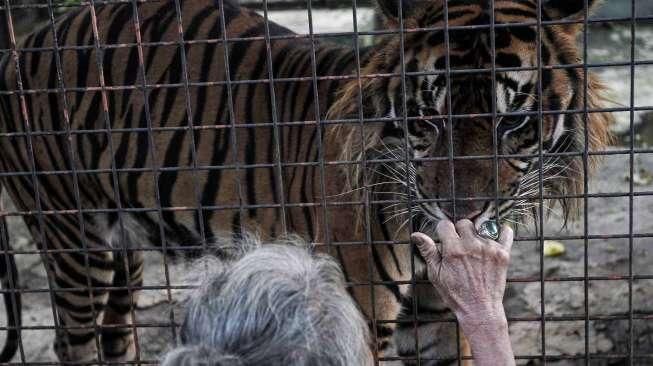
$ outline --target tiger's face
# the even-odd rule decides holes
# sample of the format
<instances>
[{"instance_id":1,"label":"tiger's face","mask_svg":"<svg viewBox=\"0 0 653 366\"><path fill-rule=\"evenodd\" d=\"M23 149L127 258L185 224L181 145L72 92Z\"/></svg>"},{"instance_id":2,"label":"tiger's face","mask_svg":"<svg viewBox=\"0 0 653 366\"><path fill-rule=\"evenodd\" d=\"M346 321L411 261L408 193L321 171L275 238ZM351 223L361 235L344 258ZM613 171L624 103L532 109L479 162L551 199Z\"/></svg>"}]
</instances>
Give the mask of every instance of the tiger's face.
<instances>
[{"instance_id":1,"label":"tiger's face","mask_svg":"<svg viewBox=\"0 0 653 366\"><path fill-rule=\"evenodd\" d=\"M448 32L445 36L445 12L441 1L403 1L404 29L418 29L405 31L403 64L400 55L402 41L397 35L384 43L380 56L373 58L364 72L406 75L371 81L362 87L367 109L364 114L393 119L368 136L379 141L363 143L372 158L393 160L374 168L374 184L387 182L401 199L412 196L418 225L434 224L443 219L455 220L470 219L478 225L499 215L499 219L529 212L537 204L541 180L545 195L575 193L582 180L582 165L579 160L585 145L585 122L579 110L601 108L600 88L591 75L585 76L576 41L581 28L577 25L562 24L541 26L538 33L538 9L536 0L507 1L495 0L493 21L490 1L449 0L448 8ZM585 0L553 0L543 3L540 19L545 22L574 19L583 21ZM587 121L589 150L597 149L608 143L608 114L590 113ZM391 27L399 25L397 0L379 1ZM390 209L395 214L407 211L401 204ZM563 202L563 207L567 212L572 203Z\"/></svg>"}]
</instances>

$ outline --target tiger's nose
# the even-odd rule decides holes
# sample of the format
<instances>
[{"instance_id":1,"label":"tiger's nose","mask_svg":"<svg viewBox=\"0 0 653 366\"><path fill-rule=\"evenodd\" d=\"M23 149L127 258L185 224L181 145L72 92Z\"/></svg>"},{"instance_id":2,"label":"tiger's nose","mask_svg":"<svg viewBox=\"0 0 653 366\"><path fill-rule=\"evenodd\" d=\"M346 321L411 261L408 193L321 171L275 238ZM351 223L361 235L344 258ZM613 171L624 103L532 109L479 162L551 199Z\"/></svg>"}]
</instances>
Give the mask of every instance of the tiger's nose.
<instances>
[{"instance_id":1,"label":"tiger's nose","mask_svg":"<svg viewBox=\"0 0 653 366\"><path fill-rule=\"evenodd\" d=\"M463 219L467 219L473 221L482 214L483 210L483 202L467 201L455 201L455 216L454 213L454 204L450 203L446 203L441 205L440 209L452 222L456 222Z\"/></svg>"}]
</instances>

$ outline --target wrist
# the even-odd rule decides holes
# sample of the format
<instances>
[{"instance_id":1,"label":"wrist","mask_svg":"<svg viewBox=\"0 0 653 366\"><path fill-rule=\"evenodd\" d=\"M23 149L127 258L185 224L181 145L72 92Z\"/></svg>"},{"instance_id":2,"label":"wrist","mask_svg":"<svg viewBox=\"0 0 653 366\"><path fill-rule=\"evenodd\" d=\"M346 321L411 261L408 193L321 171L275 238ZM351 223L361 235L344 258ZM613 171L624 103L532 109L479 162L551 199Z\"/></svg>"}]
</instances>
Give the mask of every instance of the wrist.
<instances>
[{"instance_id":1,"label":"wrist","mask_svg":"<svg viewBox=\"0 0 653 366\"><path fill-rule=\"evenodd\" d=\"M508 323L505 317L502 318L496 318L481 320L471 320L459 321L462 332L469 338L486 339L490 339L495 337L500 334L508 334Z\"/></svg>"},{"instance_id":2,"label":"wrist","mask_svg":"<svg viewBox=\"0 0 653 366\"><path fill-rule=\"evenodd\" d=\"M467 315L466 317L458 318L463 333L469 342L475 362L476 366L515 365L509 333L507 320L502 307L499 308L493 307L476 313L472 316Z\"/></svg>"},{"instance_id":3,"label":"wrist","mask_svg":"<svg viewBox=\"0 0 653 366\"><path fill-rule=\"evenodd\" d=\"M507 322L503 305L502 303L482 303L472 306L468 306L455 312L456 318L463 328L469 327L470 328L490 326L491 327L507 326Z\"/></svg>"}]
</instances>

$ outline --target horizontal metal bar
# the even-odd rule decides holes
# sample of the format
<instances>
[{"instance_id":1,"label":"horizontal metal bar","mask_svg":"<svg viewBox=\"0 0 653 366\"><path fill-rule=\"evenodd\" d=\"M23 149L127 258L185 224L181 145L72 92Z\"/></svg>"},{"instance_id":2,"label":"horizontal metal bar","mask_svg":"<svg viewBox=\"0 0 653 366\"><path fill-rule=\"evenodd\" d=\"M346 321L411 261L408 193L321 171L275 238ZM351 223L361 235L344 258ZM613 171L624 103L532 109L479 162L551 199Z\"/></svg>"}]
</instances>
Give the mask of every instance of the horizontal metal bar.
<instances>
[{"instance_id":1,"label":"horizontal metal bar","mask_svg":"<svg viewBox=\"0 0 653 366\"><path fill-rule=\"evenodd\" d=\"M497 199L507 201L529 201L542 199L547 200L555 200L571 198L599 198L642 197L653 196L653 191L636 191L632 193L628 192L572 194L553 194L518 196L467 197L445 198L411 198L412 204L426 203L439 203L464 202L485 201ZM76 214L80 213L93 214L122 213L144 213L153 212L159 209L158 207L125 207L120 209L116 208L71 209L31 210L24 211L20 210L0 212L0 217L20 216ZM202 205L200 209L208 211L224 211L242 208L249 209L280 208L279 204L273 203L245 204L241 203L238 204L210 205ZM326 203L318 202L287 202L285 206L298 208L309 207L318 207L326 204L327 207L359 206L364 205L365 201L331 201ZM386 200L369 200L370 205L408 204L407 199L388 199ZM169 207L160 207L162 211L173 212L196 211L198 206L173 206ZM353 191L344 193L342 195L353 193ZM329 196L331 200L335 196Z\"/></svg>"},{"instance_id":2,"label":"horizontal metal bar","mask_svg":"<svg viewBox=\"0 0 653 366\"><path fill-rule=\"evenodd\" d=\"M122 291L126 287L118 286L84 286L82 287L60 288L56 289L42 288L0 289L0 294L7 293L35 294L52 292L57 293L64 293L86 291ZM616 274L612 275L588 276L587 279L583 276L555 277L544 277L544 283L575 282L595 281L629 282L631 278L629 275L623 275ZM415 279L400 281L369 281L353 282L349 281L345 283L347 287L353 288L358 287L397 285L408 285L412 284L429 285L431 282L425 279ZM172 285L150 285L130 286L131 290L150 291L173 290L178 291L191 291L197 289L200 285ZM530 277L508 277L507 283L541 283L540 276L532 276ZM635 274L632 279L635 281L646 281L653 280L653 273L649 274ZM643 314L653 318L653 314L643 313ZM34 255L43 253L31 253Z\"/></svg>"},{"instance_id":3,"label":"horizontal metal bar","mask_svg":"<svg viewBox=\"0 0 653 366\"><path fill-rule=\"evenodd\" d=\"M590 240L627 239L631 238L636 239L649 239L653 238L653 232L648 233L635 233L631 236L630 234L599 234L583 236L584 235L563 235L523 236L517 236L514 240L517 244L525 242L528 243L535 243L541 240L552 240L563 241L582 240L586 238ZM146 246L142 247L118 248L114 249L100 248L72 249L45 249L23 250L11 249L3 252L14 255L36 255L52 253L105 253L120 250L147 252L161 252L162 248L158 247ZM331 246L335 247L339 246L343 247L352 246L375 245L383 246L390 245L411 245L407 240L370 240L368 241L332 241L328 243L322 242L311 242L310 245L317 247ZM168 242L165 246L165 250L182 252L186 251L207 250L207 245L199 243L180 245ZM530 282L531 278L527 277L513 279L516 282ZM212 243L216 243L214 238L207 238L209 249ZM617 277L597 277L597 279L621 279ZM570 277L570 280L576 280L576 277Z\"/></svg>"},{"instance_id":4,"label":"horizontal metal bar","mask_svg":"<svg viewBox=\"0 0 653 366\"><path fill-rule=\"evenodd\" d=\"M235 164L213 165L200 165L193 167L174 166L169 167L119 168L113 169L109 168L64 170L41 170L33 172L17 171L0 172L0 177L8 177L25 176L35 174L36 176L65 175L76 173L85 174L128 173L184 172L185 171L200 170L204 171L221 170L253 169L274 168L276 164L272 163L242 164L237 163ZM533 159L538 158L539 154L499 154L495 156L484 155L456 156L452 157L454 161L504 159ZM589 151L588 156L601 156L630 155L631 150L616 149L604 151ZM541 155L546 158L565 157L584 157L584 152L561 152L551 153L547 152ZM301 167L318 167L321 162L282 162L280 166L284 168ZM325 166L358 165L363 161L357 160L324 161ZM390 158L386 159L365 159L366 163L375 164L403 163L403 159ZM431 157L429 158L410 158L409 162L428 162L447 161L451 159L447 157ZM653 154L653 149L633 149L634 154ZM576 197L581 198L586 196L580 194L575 195L562 195L557 197ZM468 199L476 199L475 196Z\"/></svg>"},{"instance_id":5,"label":"horizontal metal bar","mask_svg":"<svg viewBox=\"0 0 653 366\"><path fill-rule=\"evenodd\" d=\"M159 84L131 85L114 85L58 88L48 88L13 90L12 89L0 91L0 95L25 95L51 93L59 94L63 91L67 92L81 93L105 91L168 89L186 88L186 83L160 83ZM323 81L392 78L401 78L403 73L372 73L370 74L352 75L336 75L296 77L275 78L273 83ZM542 70L562 70L588 68L602 68L634 66L646 66L653 65L653 60L641 60L630 62L607 62L588 64L572 64L543 66ZM519 72L536 71L536 68L527 66L490 69L483 68L477 69L449 69L448 75L469 75L488 74L494 72ZM188 81L188 87L202 87L253 84L262 84L271 83L268 78L251 80L247 79L226 81ZM415 72L405 72L405 76L434 76L447 74L447 70L431 70ZM53 52L57 50L50 48L45 49L38 49L29 52L42 52L46 51ZM85 49L90 46L76 46L70 49ZM108 48L120 48L119 44ZM536 112L531 111L522 113L531 113L535 116ZM128 47L138 47L137 43ZM563 111L548 111L544 112L565 112ZM442 114L439 118L446 118ZM66 50L60 47L59 51ZM630 111L629 107L624 111ZM460 116L455 114L451 117ZM500 117L501 112L497 112ZM23 50L21 52L28 52Z\"/></svg>"}]
</instances>

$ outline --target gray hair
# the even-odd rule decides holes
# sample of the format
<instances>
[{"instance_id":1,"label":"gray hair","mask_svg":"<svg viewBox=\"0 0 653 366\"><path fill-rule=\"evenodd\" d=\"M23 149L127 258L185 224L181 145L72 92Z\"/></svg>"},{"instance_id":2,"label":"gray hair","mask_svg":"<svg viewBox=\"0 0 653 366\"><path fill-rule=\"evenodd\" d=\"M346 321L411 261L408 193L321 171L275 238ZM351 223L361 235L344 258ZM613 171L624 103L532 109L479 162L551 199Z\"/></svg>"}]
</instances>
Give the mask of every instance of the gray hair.
<instances>
[{"instance_id":1,"label":"gray hair","mask_svg":"<svg viewBox=\"0 0 653 366\"><path fill-rule=\"evenodd\" d=\"M312 255L300 239L263 245L254 237L245 237L240 248L247 248L242 256L228 265L214 257L205 258L195 265L195 272L204 278L202 285L190 296L181 332L182 346L169 352L163 362L162 366L183 365L241 366L250 365L330 365L339 366L372 364L368 327L362 315L346 290L344 278L338 265L327 255Z\"/></svg>"}]
</instances>

